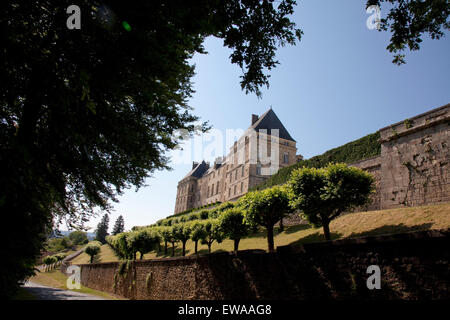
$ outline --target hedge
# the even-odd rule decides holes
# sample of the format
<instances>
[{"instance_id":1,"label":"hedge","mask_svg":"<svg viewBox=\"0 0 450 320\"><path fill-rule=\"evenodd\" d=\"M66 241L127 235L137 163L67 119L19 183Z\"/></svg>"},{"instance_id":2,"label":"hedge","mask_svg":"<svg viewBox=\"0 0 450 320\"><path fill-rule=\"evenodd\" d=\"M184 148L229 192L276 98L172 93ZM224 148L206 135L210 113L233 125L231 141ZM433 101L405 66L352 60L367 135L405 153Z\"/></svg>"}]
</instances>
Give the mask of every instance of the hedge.
<instances>
[{"instance_id":1,"label":"hedge","mask_svg":"<svg viewBox=\"0 0 450 320\"><path fill-rule=\"evenodd\" d=\"M286 183L290 176L291 172L295 169L303 167L313 168L311 167L319 168L324 167L331 162L350 163L381 154L380 134L378 131L341 146L327 151L321 155L315 156L309 159L300 161L290 166L282 168L274 175L261 184L251 189L254 190L262 190L272 186Z\"/></svg>"}]
</instances>

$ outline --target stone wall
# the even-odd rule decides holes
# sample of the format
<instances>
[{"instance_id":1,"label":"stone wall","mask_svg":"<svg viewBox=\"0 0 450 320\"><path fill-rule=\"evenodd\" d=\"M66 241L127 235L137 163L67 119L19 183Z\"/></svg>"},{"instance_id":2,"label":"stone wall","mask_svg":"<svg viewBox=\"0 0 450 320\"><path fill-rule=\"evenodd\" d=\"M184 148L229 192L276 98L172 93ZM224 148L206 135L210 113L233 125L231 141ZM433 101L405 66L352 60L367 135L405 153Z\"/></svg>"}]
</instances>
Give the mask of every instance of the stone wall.
<instances>
[{"instance_id":1,"label":"stone wall","mask_svg":"<svg viewBox=\"0 0 450 320\"><path fill-rule=\"evenodd\" d=\"M119 262L81 265L81 283L91 288L116 294L132 299L341 299L345 298L370 299L433 299L450 298L449 281L450 277L449 258L450 230L433 230L388 236L338 240L324 243L309 244L298 247L290 246L278 247L276 253L267 253L261 250L242 251L237 254L229 253L217 253L209 255L170 258L120 263ZM367 266L376 264L381 268L381 290L367 290Z\"/></svg>"},{"instance_id":2,"label":"stone wall","mask_svg":"<svg viewBox=\"0 0 450 320\"><path fill-rule=\"evenodd\" d=\"M380 130L381 142L381 208L384 209L402 206L415 206L427 204L433 204L450 201L450 104L392 125Z\"/></svg>"},{"instance_id":3,"label":"stone wall","mask_svg":"<svg viewBox=\"0 0 450 320\"><path fill-rule=\"evenodd\" d=\"M349 164L351 166L357 167L361 169L365 170L372 174L375 178L375 192L370 199L372 200L370 204L361 208L355 211L360 211L379 210L381 207L381 191L380 187L381 181L381 155L373 157Z\"/></svg>"},{"instance_id":4,"label":"stone wall","mask_svg":"<svg viewBox=\"0 0 450 320\"><path fill-rule=\"evenodd\" d=\"M428 204L435 204L450 201L450 104L444 106L380 129L381 155L349 164L356 167L366 170L375 176L376 192L372 197L372 203L368 206L355 211L361 211L385 209L407 206L416 206Z\"/></svg>"}]
</instances>

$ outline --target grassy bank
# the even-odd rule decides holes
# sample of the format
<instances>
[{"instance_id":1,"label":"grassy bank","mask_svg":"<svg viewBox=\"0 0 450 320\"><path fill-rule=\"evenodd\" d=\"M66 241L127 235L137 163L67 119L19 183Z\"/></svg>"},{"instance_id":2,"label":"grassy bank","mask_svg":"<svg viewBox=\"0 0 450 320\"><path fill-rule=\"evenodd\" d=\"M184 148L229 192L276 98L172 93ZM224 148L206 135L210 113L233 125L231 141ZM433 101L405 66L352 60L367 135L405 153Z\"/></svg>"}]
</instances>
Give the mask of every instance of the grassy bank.
<instances>
[{"instance_id":1,"label":"grassy bank","mask_svg":"<svg viewBox=\"0 0 450 320\"><path fill-rule=\"evenodd\" d=\"M447 204L409 208L404 208L364 212L353 213L342 216L336 219L330 224L330 228L332 239L368 236L424 230L450 228L450 203ZM291 244L299 244L324 241L323 232L321 228L313 228L308 225L297 225L288 227L280 234L276 229L275 234L275 245L279 246ZM239 250L252 249L267 249L267 241L265 237L265 232L259 232L241 240ZM99 256L96 262L105 262L118 261L112 250L108 245L103 245ZM233 242L230 240L226 240L219 244L214 243L212 247L213 251L233 251ZM169 244L168 255L164 255L164 252L152 252L145 255L143 259L149 259L157 257L165 257L171 255L171 249ZM75 264L89 263L89 256L83 253L72 261ZM187 255L194 253L194 242L188 241L186 245L186 251ZM207 246L199 244L198 248L200 253L207 253ZM177 244L175 251L175 255L179 256L181 252L181 245Z\"/></svg>"}]
</instances>

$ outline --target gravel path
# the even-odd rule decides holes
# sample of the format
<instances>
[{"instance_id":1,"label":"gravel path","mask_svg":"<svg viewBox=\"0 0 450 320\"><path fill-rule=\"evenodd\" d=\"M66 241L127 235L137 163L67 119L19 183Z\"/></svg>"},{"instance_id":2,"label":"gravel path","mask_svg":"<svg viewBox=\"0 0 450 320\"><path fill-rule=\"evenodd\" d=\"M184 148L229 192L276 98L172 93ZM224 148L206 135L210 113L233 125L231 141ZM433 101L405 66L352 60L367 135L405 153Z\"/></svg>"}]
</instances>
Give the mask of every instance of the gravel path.
<instances>
[{"instance_id":1,"label":"gravel path","mask_svg":"<svg viewBox=\"0 0 450 320\"><path fill-rule=\"evenodd\" d=\"M41 285L30 281L27 281L23 286L26 290L39 299L44 300L105 300L105 298L100 297L83 293L67 290L58 289Z\"/></svg>"}]
</instances>

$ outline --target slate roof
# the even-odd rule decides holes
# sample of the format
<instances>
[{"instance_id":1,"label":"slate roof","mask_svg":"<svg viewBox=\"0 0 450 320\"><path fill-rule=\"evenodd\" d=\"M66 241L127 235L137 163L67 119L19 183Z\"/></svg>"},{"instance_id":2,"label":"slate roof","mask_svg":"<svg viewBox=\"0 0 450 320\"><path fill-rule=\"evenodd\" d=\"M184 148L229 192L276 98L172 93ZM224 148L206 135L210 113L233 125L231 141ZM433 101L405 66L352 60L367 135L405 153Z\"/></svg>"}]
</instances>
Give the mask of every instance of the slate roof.
<instances>
[{"instance_id":1,"label":"slate roof","mask_svg":"<svg viewBox=\"0 0 450 320\"><path fill-rule=\"evenodd\" d=\"M256 122L249 127L257 131L261 129L267 129L267 134L271 134L271 129L279 129L279 138L280 138L296 142L291 136L272 109L270 109L263 114L262 114Z\"/></svg>"},{"instance_id":2,"label":"slate roof","mask_svg":"<svg viewBox=\"0 0 450 320\"><path fill-rule=\"evenodd\" d=\"M191 176L199 178L203 176L204 174L209 168L205 161L204 160L200 163L189 172L183 179Z\"/></svg>"},{"instance_id":3,"label":"slate roof","mask_svg":"<svg viewBox=\"0 0 450 320\"><path fill-rule=\"evenodd\" d=\"M296 142L295 141L288 132L277 116L271 108L262 114L254 124L249 127L257 131L261 129L267 129L267 134L271 135L271 129L279 129L279 138L285 139ZM189 172L183 179L187 178L191 176L199 178L203 176L208 170L212 171L214 167L210 168L208 164L204 161L202 161Z\"/></svg>"}]
</instances>

